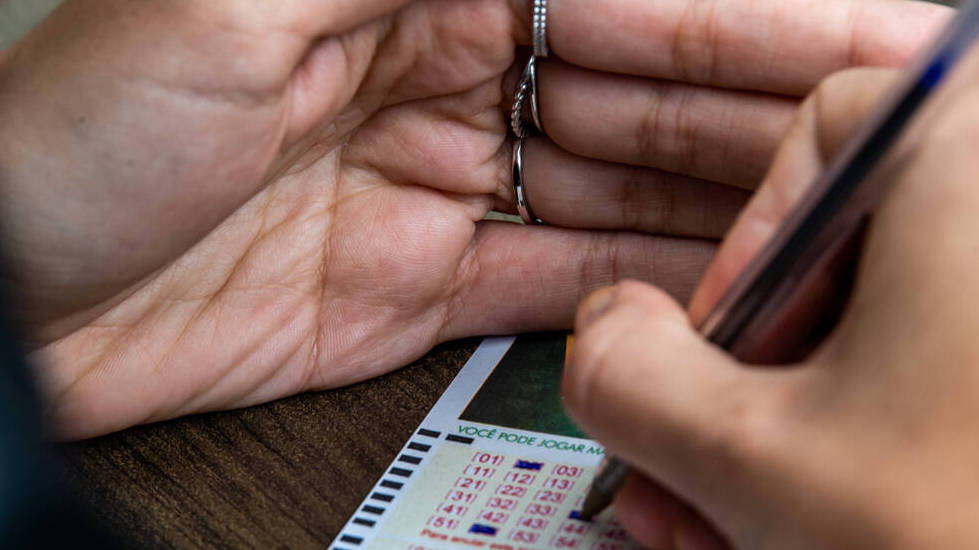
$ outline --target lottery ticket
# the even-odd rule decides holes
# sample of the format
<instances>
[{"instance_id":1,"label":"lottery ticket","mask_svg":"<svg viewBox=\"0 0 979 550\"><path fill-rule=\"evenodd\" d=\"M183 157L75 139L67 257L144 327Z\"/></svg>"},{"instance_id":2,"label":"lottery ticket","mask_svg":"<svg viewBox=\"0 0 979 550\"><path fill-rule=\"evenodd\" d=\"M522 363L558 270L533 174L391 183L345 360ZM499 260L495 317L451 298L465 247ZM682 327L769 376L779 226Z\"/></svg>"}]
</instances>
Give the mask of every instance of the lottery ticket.
<instances>
[{"instance_id":1,"label":"lottery ticket","mask_svg":"<svg viewBox=\"0 0 979 550\"><path fill-rule=\"evenodd\" d=\"M481 548L489 550L536 550L541 549L624 550L639 548L607 512L589 523L579 519L579 510L595 471L604 455L604 448L581 433L563 412L558 388L569 336L561 333L484 340L330 546L330 550L439 550Z\"/></svg>"}]
</instances>

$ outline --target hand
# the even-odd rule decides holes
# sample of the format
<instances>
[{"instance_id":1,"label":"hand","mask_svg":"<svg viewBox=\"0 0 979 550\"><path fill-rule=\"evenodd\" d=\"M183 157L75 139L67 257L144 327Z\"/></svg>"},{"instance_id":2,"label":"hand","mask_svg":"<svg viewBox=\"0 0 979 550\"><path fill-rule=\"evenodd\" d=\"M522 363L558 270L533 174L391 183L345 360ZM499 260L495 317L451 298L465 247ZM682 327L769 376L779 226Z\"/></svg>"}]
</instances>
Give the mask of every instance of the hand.
<instances>
[{"instance_id":1,"label":"hand","mask_svg":"<svg viewBox=\"0 0 979 550\"><path fill-rule=\"evenodd\" d=\"M916 4L765 0L733 3L562 0L552 3L548 35L556 57L541 68L543 122L551 138L528 143L526 176L537 213L555 227L537 228L480 221L490 209L513 211L505 117L516 71L514 47L529 43L528 1L482 0L223 2L69 0L37 32L5 53L0 69L0 218L21 320L33 341L57 436L83 437L188 413L250 405L293 393L347 384L400 367L448 338L569 326L579 297L625 276L651 281L682 299L688 296L722 235L769 162L800 98L824 75L851 64L901 64L917 46L919 36L945 18L945 12Z\"/></svg>"},{"instance_id":2,"label":"hand","mask_svg":"<svg viewBox=\"0 0 979 550\"><path fill-rule=\"evenodd\" d=\"M694 299L689 318L666 294L640 283L624 283L589 297L578 314L575 351L566 375L565 394L573 414L589 432L638 469L614 504L620 520L644 543L659 548L723 548L725 539L736 548L949 548L976 548L979 536L973 512L979 489L974 471L979 437L979 345L974 335L979 328L979 263L975 244L979 229L975 137L979 124L979 49L975 49L932 107L924 112L901 156L888 197L876 213L863 250L857 284L844 316L828 340L803 363L782 369L750 368L705 342L692 328L762 245L837 148L896 78L892 71L864 69L842 73L827 80L805 104L764 183L723 244Z\"/></svg>"}]
</instances>

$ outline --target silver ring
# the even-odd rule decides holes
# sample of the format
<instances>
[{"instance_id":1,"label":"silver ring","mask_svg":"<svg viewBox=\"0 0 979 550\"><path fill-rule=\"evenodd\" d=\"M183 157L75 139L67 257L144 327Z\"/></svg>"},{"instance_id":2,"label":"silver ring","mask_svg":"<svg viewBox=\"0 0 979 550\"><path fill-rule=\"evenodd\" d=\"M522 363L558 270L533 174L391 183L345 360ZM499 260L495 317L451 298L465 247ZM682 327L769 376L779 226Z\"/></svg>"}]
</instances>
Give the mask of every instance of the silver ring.
<instances>
[{"instance_id":1,"label":"silver ring","mask_svg":"<svg viewBox=\"0 0 979 550\"><path fill-rule=\"evenodd\" d=\"M546 58L549 54L547 39L547 14L548 0L534 0L533 9L533 48L534 56Z\"/></svg>"},{"instance_id":2,"label":"silver ring","mask_svg":"<svg viewBox=\"0 0 979 550\"><path fill-rule=\"evenodd\" d=\"M544 134L540 112L536 67L536 59L533 55L529 60L523 74L515 96L510 119L511 129L518 138L522 139L532 136L535 132L527 125L524 113L527 108L528 98L530 116L537 133Z\"/></svg>"},{"instance_id":3,"label":"silver ring","mask_svg":"<svg viewBox=\"0 0 979 550\"><path fill-rule=\"evenodd\" d=\"M534 214L529 202L523 178L523 139L519 139L514 142L512 161L512 172L513 184L517 208L521 218L525 224L532 225L544 225L544 222Z\"/></svg>"}]
</instances>

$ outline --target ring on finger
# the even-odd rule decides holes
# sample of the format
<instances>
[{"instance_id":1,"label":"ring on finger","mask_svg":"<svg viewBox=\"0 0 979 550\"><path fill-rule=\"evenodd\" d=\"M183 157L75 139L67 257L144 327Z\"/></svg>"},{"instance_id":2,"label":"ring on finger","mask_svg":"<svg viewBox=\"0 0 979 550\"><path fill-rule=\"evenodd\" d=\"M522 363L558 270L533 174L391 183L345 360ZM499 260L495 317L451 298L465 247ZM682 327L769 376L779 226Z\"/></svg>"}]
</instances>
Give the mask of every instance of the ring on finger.
<instances>
[{"instance_id":1,"label":"ring on finger","mask_svg":"<svg viewBox=\"0 0 979 550\"><path fill-rule=\"evenodd\" d=\"M532 56L528 61L515 94L510 121L512 131L520 140L529 137L536 133L544 134L540 112L536 63L536 57ZM528 123L528 117L532 123L532 128ZM529 110L529 117L525 114Z\"/></svg>"},{"instance_id":2,"label":"ring on finger","mask_svg":"<svg viewBox=\"0 0 979 550\"><path fill-rule=\"evenodd\" d=\"M533 48L534 56L538 57L545 58L549 55L549 50L547 40L547 28L548 0L534 0L533 9Z\"/></svg>"},{"instance_id":3,"label":"ring on finger","mask_svg":"<svg viewBox=\"0 0 979 550\"><path fill-rule=\"evenodd\" d=\"M512 171L513 185L517 208L521 218L525 224L532 225L544 225L544 221L535 215L530 205L523 175L523 139L517 139L514 143L513 147L512 164Z\"/></svg>"}]
</instances>

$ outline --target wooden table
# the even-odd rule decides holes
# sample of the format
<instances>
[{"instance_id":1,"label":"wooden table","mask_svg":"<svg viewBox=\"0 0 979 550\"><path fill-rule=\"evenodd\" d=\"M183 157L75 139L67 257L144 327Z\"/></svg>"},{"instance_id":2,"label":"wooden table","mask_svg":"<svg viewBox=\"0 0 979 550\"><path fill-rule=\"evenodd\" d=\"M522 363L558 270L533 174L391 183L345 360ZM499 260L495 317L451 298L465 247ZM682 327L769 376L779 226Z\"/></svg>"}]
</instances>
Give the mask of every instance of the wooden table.
<instances>
[{"instance_id":1,"label":"wooden table","mask_svg":"<svg viewBox=\"0 0 979 550\"><path fill-rule=\"evenodd\" d=\"M441 347L413 365L388 376L353 387L322 393L304 395L245 410L199 416L143 427L62 448L68 481L78 498L129 546L140 548L197 548L204 547L325 549L329 543L477 345L474 340ZM23 14L44 11L59 0L17 0L0 13L0 24L8 41L34 21ZM931 0L956 5L958 0Z\"/></svg>"},{"instance_id":2,"label":"wooden table","mask_svg":"<svg viewBox=\"0 0 979 550\"><path fill-rule=\"evenodd\" d=\"M384 377L354 386L327 392L303 395L243 410L204 415L131 429L114 435L61 447L68 483L82 503L128 546L136 548L279 548L324 550L479 343L472 340L442 346L411 366Z\"/></svg>"}]
</instances>

